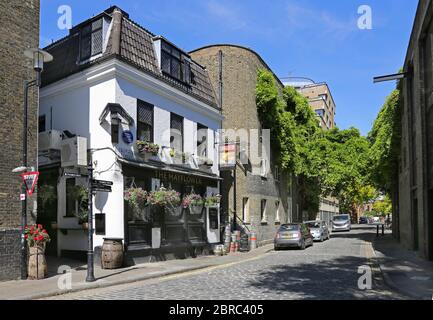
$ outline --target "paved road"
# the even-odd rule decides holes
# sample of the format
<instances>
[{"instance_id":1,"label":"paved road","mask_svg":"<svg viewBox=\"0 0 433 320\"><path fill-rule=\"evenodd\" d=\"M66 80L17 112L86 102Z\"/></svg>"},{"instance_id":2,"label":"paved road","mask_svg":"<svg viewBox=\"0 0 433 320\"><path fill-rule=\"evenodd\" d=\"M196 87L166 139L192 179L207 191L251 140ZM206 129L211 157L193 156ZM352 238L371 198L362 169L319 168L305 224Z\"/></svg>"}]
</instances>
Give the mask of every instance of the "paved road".
<instances>
[{"instance_id":1,"label":"paved road","mask_svg":"<svg viewBox=\"0 0 433 320\"><path fill-rule=\"evenodd\" d=\"M375 237L375 230L366 226L355 226L351 233L339 233L331 235L331 240L321 243L316 243L305 251L293 250L285 250L276 252L272 250L256 259L203 270L130 284L113 287L90 290L54 297L58 299L121 299L125 300L152 299L175 299L185 300L218 299L226 300L239 299L243 300L254 299L286 300L291 299L397 299L402 298L385 287L380 278L373 282L372 290L363 291L358 288L358 268L368 264L368 257L374 255L369 241Z\"/></svg>"}]
</instances>

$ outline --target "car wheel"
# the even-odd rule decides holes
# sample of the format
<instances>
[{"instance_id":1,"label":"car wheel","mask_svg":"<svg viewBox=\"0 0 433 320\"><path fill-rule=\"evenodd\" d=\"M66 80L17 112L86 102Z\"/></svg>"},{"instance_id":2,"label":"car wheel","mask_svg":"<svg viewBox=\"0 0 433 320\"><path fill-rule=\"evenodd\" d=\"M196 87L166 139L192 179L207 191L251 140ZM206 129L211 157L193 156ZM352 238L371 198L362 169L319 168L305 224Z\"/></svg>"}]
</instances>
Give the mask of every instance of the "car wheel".
<instances>
[{"instance_id":1,"label":"car wheel","mask_svg":"<svg viewBox=\"0 0 433 320\"><path fill-rule=\"evenodd\" d=\"M320 239L320 242L324 242L324 239L323 234Z\"/></svg>"},{"instance_id":2,"label":"car wheel","mask_svg":"<svg viewBox=\"0 0 433 320\"><path fill-rule=\"evenodd\" d=\"M305 250L306 248L305 240L303 240L300 247L301 250Z\"/></svg>"},{"instance_id":3,"label":"car wheel","mask_svg":"<svg viewBox=\"0 0 433 320\"><path fill-rule=\"evenodd\" d=\"M279 247L275 246L274 247L274 251L278 251L281 249Z\"/></svg>"}]
</instances>

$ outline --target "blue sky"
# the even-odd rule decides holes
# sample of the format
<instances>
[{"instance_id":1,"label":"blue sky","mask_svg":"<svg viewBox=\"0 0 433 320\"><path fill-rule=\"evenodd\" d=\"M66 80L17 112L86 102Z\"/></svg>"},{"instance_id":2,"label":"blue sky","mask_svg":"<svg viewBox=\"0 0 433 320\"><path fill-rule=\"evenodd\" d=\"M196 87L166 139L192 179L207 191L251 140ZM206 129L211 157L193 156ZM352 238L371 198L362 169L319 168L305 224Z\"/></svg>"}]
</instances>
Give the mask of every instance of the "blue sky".
<instances>
[{"instance_id":1,"label":"blue sky","mask_svg":"<svg viewBox=\"0 0 433 320\"><path fill-rule=\"evenodd\" d=\"M395 86L394 82L378 84L372 84L372 77L397 72L403 63L418 1L414 0L275 0L271 1L245 0L185 0L181 1L167 0L117 0L84 1L80 0L41 0L41 46L45 46L55 40L66 35L68 31L57 28L57 21L60 16L57 12L59 6L67 5L71 6L73 26L113 5L117 5L130 14L130 18L156 34L161 34L182 48L187 51L209 44L218 43L230 43L244 45L257 51L279 77L296 76L305 76L318 81L326 81L330 87L337 106L336 122L340 128L357 127L363 134L367 134L379 110L385 99ZM358 7L366 4L372 8L373 30L361 30L357 28Z\"/></svg>"}]
</instances>

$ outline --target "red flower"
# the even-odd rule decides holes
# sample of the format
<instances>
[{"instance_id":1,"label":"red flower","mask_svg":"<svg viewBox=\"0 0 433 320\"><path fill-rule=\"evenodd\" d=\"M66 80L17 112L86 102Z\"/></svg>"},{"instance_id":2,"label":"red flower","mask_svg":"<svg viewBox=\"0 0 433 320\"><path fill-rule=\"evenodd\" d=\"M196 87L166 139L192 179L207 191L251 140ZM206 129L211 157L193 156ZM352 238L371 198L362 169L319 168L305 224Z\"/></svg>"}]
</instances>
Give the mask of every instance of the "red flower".
<instances>
[{"instance_id":1,"label":"red flower","mask_svg":"<svg viewBox=\"0 0 433 320\"><path fill-rule=\"evenodd\" d=\"M23 236L25 237L26 240L28 237L28 235Z\"/></svg>"},{"instance_id":2,"label":"red flower","mask_svg":"<svg viewBox=\"0 0 433 320\"><path fill-rule=\"evenodd\" d=\"M40 224L38 224L38 229L42 229L44 227Z\"/></svg>"},{"instance_id":3,"label":"red flower","mask_svg":"<svg viewBox=\"0 0 433 320\"><path fill-rule=\"evenodd\" d=\"M42 231L42 233L47 234L47 232L44 228Z\"/></svg>"}]
</instances>

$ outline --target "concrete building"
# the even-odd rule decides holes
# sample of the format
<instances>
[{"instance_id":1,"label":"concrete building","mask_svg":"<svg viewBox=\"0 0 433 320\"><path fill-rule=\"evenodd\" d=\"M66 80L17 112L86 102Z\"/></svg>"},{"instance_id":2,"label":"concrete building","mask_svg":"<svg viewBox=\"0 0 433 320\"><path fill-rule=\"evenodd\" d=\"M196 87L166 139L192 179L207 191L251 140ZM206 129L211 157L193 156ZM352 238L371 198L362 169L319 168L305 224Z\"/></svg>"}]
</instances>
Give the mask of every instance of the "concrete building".
<instances>
[{"instance_id":1,"label":"concrete building","mask_svg":"<svg viewBox=\"0 0 433 320\"><path fill-rule=\"evenodd\" d=\"M310 105L317 115L320 120L319 124L322 129L328 130L336 127L335 119L336 113L336 105L330 90L329 86L325 82L317 83L299 78L300 81L288 80L283 78L282 81L284 85L288 86L292 86L300 93L308 99Z\"/></svg>"},{"instance_id":2,"label":"concrete building","mask_svg":"<svg viewBox=\"0 0 433 320\"><path fill-rule=\"evenodd\" d=\"M33 80L35 76L32 66L32 62L24 56L24 49L39 47L39 15L40 5L39 0L13 0L0 2L0 11L2 15L2 29L0 33L0 103L1 107L0 120L2 124L0 128L0 145L2 149L0 153L0 280L20 278L20 241L21 205L20 197L22 181L18 174L10 172L15 168L22 165L23 145L22 141L23 121L23 105L24 101L23 90L24 80ZM29 103L28 165L36 167L37 127L37 93L35 89L31 89ZM33 201L35 197L27 201L29 213L34 213ZM29 214L28 222L32 222L32 215Z\"/></svg>"},{"instance_id":3,"label":"concrete building","mask_svg":"<svg viewBox=\"0 0 433 320\"><path fill-rule=\"evenodd\" d=\"M112 193L97 192L94 201L95 226L94 247L98 251L106 237L123 238L128 264L195 255L204 250L211 244L219 242L219 208L206 209L195 214L177 207L173 215L153 211L156 207L147 207L139 212L134 211L124 199L124 194L130 187L140 187L149 192L163 187L175 190L184 196L193 192L202 196L218 195L220 182L216 140L223 118L206 70L181 49L163 37L155 35L132 21L127 13L114 6L72 28L68 36L52 44L45 49L53 55L55 60L44 73L39 115L46 125L40 133L39 157L41 172L40 186L51 185L56 189L57 198L38 218L46 224L56 223L55 240L50 243L52 253L64 256L86 256L87 238L77 217L77 200L71 196L76 185L86 186L87 178L73 176L87 173L85 169L87 158L80 165L74 157L67 159L77 151L77 144L88 150L88 157L94 167L94 179L112 181ZM138 141L156 145L156 152L140 152Z\"/></svg>"},{"instance_id":4,"label":"concrete building","mask_svg":"<svg viewBox=\"0 0 433 320\"><path fill-rule=\"evenodd\" d=\"M250 229L254 229L257 233L257 241L261 244L272 242L277 228L281 223L285 223L300 219L300 215L292 195L290 175L280 171L274 160L271 149L270 154L262 154L260 163L251 165L245 164L239 164L236 170L236 206L234 202L234 173L230 171L222 171L221 176L225 179L221 185L222 195L222 210L225 223L233 217L233 211L236 207L239 225L243 223ZM256 102L256 93L257 73L259 69L270 69L263 59L251 49L235 45L222 44L207 46L190 52L192 57L207 68L212 83L217 92L217 96L220 100L224 117L223 128L236 130L245 129L250 135L250 147L259 138L250 132L261 130L261 124L258 117ZM283 85L275 75L275 81L281 90ZM295 211L295 217L291 212Z\"/></svg>"},{"instance_id":5,"label":"concrete building","mask_svg":"<svg viewBox=\"0 0 433 320\"><path fill-rule=\"evenodd\" d=\"M401 244L410 249L418 251L420 256L433 260L433 77L432 73L433 67L433 0L420 0L418 6L404 65L404 70L406 77L403 81L402 91L404 104L402 111L401 159L399 168L398 193L398 205L393 214L393 223L394 233L400 240Z\"/></svg>"}]
</instances>

